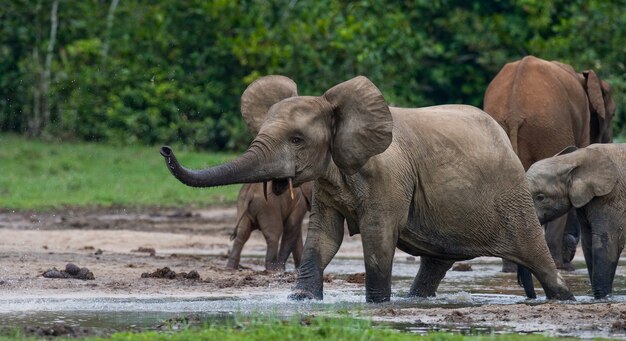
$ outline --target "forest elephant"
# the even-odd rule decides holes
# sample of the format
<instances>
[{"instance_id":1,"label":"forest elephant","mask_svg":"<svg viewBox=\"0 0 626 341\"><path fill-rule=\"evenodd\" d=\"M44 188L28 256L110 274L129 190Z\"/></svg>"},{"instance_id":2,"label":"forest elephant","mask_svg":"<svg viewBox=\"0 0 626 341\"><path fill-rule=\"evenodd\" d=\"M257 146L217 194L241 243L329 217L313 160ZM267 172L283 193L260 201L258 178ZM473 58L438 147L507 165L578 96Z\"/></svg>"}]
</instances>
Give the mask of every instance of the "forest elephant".
<instances>
[{"instance_id":1,"label":"forest elephant","mask_svg":"<svg viewBox=\"0 0 626 341\"><path fill-rule=\"evenodd\" d=\"M568 146L584 147L592 143L612 143L611 121L616 108L611 96L610 86L599 78L592 69L577 74L571 66L555 61L547 61L529 55L520 60L505 65L488 86L484 98L484 110L492 116L507 132L512 146L526 170L536 161L553 156ZM569 270L574 269L570 262L574 255L579 237L579 224L573 211L545 225L546 240L553 258L558 268ZM515 264L504 261L503 272L515 272Z\"/></svg>"},{"instance_id":2,"label":"forest elephant","mask_svg":"<svg viewBox=\"0 0 626 341\"><path fill-rule=\"evenodd\" d=\"M581 238L583 251L592 287L594 297L598 299L611 294L617 265L624 246L624 229L626 229L626 144L595 144L578 150L574 147L567 148L557 156L536 162L528 169L527 176L531 192L537 212L541 222L547 222L574 208L581 224Z\"/></svg>"},{"instance_id":3,"label":"forest elephant","mask_svg":"<svg viewBox=\"0 0 626 341\"><path fill-rule=\"evenodd\" d=\"M287 191L279 195L267 191L267 183L254 183L244 184L239 193L237 204L237 217L235 229L231 237L234 242L227 263L227 268L238 269L242 248L249 238L252 231L258 229L263 235L267 244L265 263L266 270L284 270L287 259L292 253L296 269L300 264L303 249L302 234L302 222L305 215L310 209L312 186L311 182L307 182L291 193Z\"/></svg>"},{"instance_id":4,"label":"forest elephant","mask_svg":"<svg viewBox=\"0 0 626 341\"><path fill-rule=\"evenodd\" d=\"M503 130L491 117L478 108L464 105L447 105L414 109L389 107L380 91L367 77L359 76L334 86L320 96L298 96L295 82L283 76L265 76L253 82L242 95L242 115L258 133L247 151L235 160L219 166L198 170L191 170L180 165L170 147L162 147L160 151L170 172L185 185L201 187L272 180L272 190L279 195L291 186L313 181L313 198L308 230L297 282L290 299L323 299L323 272L339 249L343 239L345 221L350 235L360 234L364 251L366 302L381 302L390 300L393 256L396 248L421 258L420 267L409 292L409 296L434 296L440 282L454 262L481 256L495 256L508 259L527 268L538 278L548 298L574 299L557 270L545 242L543 232L534 209L523 167L511 147ZM534 297L534 289L525 286L527 296Z\"/></svg>"}]
</instances>

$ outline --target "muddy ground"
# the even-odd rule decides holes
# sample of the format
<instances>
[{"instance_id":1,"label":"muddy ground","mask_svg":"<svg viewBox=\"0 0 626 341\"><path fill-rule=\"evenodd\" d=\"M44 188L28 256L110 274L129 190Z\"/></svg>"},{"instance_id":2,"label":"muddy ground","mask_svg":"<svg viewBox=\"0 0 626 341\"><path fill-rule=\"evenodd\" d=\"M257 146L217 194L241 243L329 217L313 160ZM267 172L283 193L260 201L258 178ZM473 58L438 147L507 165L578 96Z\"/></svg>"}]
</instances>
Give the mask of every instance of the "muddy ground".
<instances>
[{"instance_id":1,"label":"muddy ground","mask_svg":"<svg viewBox=\"0 0 626 341\"><path fill-rule=\"evenodd\" d=\"M263 270L264 241L257 230L245 246L240 271L229 271L224 269L231 242L229 238L235 219L235 210L232 206L189 210L153 208L147 209L66 209L43 213L1 211L0 216L0 327L28 324L46 323L46 312L59 310L70 316L73 309L108 311L149 311L156 301L170 302L169 306L180 306L179 313L193 310L209 316L213 310L221 312L242 309L264 311L314 312L343 310L357 316L372 316L375 321L390 323L397 328L419 332L430 330L446 330L498 332L541 332L554 335L626 337L625 266L620 263L616 280L616 296L600 302L592 300L581 252L576 255L577 272L564 274L578 299L577 303L547 302L541 299L532 301L524 300L521 289L515 285L515 275L499 273L499 259L485 258L470 261L463 271L450 271L440 288L438 298L425 300L405 299L401 297L409 289L420 260L398 251L396 255L392 302L380 305L364 304L362 251L359 238L346 236L338 255L328 268L325 286L326 307L287 301L286 297L296 278L292 262L288 265L286 273L269 273ZM44 278L41 274L52 268L63 270L68 262L87 268L94 274L94 280ZM179 274L172 279L141 276L166 267ZM181 277L180 273L196 271L198 276ZM120 305L120 300L131 300L133 304ZM81 301L90 308L78 308ZM246 300L254 301L255 305L247 305ZM158 310L172 310L158 305Z\"/></svg>"}]
</instances>

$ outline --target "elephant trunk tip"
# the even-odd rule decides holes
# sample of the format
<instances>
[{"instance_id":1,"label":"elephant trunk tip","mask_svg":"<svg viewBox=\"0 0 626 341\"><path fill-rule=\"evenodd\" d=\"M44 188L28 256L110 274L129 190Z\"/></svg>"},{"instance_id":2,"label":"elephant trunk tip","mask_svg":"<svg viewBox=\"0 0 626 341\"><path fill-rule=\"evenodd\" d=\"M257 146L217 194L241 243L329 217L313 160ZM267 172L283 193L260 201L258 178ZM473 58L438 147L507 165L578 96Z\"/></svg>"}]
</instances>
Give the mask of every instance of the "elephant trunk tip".
<instances>
[{"instance_id":1,"label":"elephant trunk tip","mask_svg":"<svg viewBox=\"0 0 626 341\"><path fill-rule=\"evenodd\" d=\"M173 153L172 149L168 146L162 146L160 149L160 153L162 156L167 158L171 157Z\"/></svg>"}]
</instances>

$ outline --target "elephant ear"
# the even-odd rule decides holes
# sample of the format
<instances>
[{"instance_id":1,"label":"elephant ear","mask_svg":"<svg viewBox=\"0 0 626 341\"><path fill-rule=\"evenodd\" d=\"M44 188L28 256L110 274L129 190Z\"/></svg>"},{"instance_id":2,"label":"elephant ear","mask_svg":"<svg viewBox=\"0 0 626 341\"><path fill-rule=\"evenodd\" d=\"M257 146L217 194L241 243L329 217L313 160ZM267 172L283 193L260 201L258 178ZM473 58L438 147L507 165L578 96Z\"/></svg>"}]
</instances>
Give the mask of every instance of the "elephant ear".
<instances>
[{"instance_id":1,"label":"elephant ear","mask_svg":"<svg viewBox=\"0 0 626 341\"><path fill-rule=\"evenodd\" d=\"M594 197L603 196L609 194L613 189L617 182L618 172L615 163L605 154L597 150L590 149L586 149L577 157L575 166L570 170L568 175L569 191L570 200L575 208L579 208L587 204Z\"/></svg>"},{"instance_id":2,"label":"elephant ear","mask_svg":"<svg viewBox=\"0 0 626 341\"><path fill-rule=\"evenodd\" d=\"M392 141L392 133L393 123L390 110L380 90L367 78L363 76L359 76L337 85L326 91L324 98L332 105L334 118L334 132L332 144L332 156L335 163L344 173L351 175L357 172L372 157L386 150Z\"/></svg>"},{"instance_id":3,"label":"elephant ear","mask_svg":"<svg viewBox=\"0 0 626 341\"><path fill-rule=\"evenodd\" d=\"M288 77L277 75L270 75L258 79L248 86L241 97L241 112L249 130L255 137L258 133L261 126L267 118L267 113L272 105L279 102L284 99L291 97L297 96L297 86L295 82Z\"/></svg>"}]
</instances>

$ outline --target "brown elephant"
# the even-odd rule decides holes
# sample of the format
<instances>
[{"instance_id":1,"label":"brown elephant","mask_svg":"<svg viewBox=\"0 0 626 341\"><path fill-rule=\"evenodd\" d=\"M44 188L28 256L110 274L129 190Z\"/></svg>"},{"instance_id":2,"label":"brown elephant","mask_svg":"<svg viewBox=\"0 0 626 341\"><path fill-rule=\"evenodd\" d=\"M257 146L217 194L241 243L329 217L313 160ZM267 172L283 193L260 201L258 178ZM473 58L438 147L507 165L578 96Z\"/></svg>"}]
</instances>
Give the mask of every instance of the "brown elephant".
<instances>
[{"instance_id":1,"label":"brown elephant","mask_svg":"<svg viewBox=\"0 0 626 341\"><path fill-rule=\"evenodd\" d=\"M484 110L492 116L507 132L512 146L526 170L536 161L553 156L567 146L585 147L591 143L607 143L612 141L611 120L615 112L615 104L612 99L610 86L599 78L592 69L577 74L571 66L555 61L546 61L530 55L520 60L506 64L489 85L484 97ZM578 223L573 212L546 225L546 240L558 268L573 270L571 263L578 240ZM505 261L503 267L504 272L514 271L516 265Z\"/></svg>"},{"instance_id":2,"label":"brown elephant","mask_svg":"<svg viewBox=\"0 0 626 341\"><path fill-rule=\"evenodd\" d=\"M625 244L626 216L626 144L595 144L584 148L569 147L554 157L538 161L528 169L527 175L536 210L541 222L547 222L574 208L578 215L581 226L582 246L591 283L594 297L598 299L611 295L616 267Z\"/></svg>"},{"instance_id":3,"label":"brown elephant","mask_svg":"<svg viewBox=\"0 0 626 341\"><path fill-rule=\"evenodd\" d=\"M323 299L323 271L337 252L343 240L345 221L351 235L360 234L364 253L366 298L368 302L389 301L391 293L392 265L396 247L412 255L421 256L420 269L409 292L409 296L434 296L440 282L454 262L481 256L495 256L511 260L526 267L538 278L548 298L569 299L574 298L557 270L548 250L531 198L523 167L512 149L505 133L491 117L478 108L464 105L447 105L424 108L390 108L379 89L367 78L360 76L334 86L318 97L297 95L295 82L283 76L267 76L254 81L242 95L242 112L249 126L258 132L249 149L237 159L225 164L200 170L190 170L180 165L170 147L162 147L160 151L170 172L185 185L201 187L272 180L273 193L281 194L291 186L314 180L312 207L302 261L292 299Z\"/></svg>"},{"instance_id":4,"label":"brown elephant","mask_svg":"<svg viewBox=\"0 0 626 341\"><path fill-rule=\"evenodd\" d=\"M263 183L254 183L244 184L239 193L237 205L237 222L231 238L234 242L226 267L232 269L238 269L242 248L249 238L252 231L256 229L260 230L266 240L267 246L265 261L265 269L270 270L284 270L289 255L293 253L293 257L296 268L300 265L303 247L302 236L302 222L306 212L310 210L312 191L312 186L311 182L306 182L292 192L294 196L292 199L290 191L278 195L265 191Z\"/></svg>"}]
</instances>

